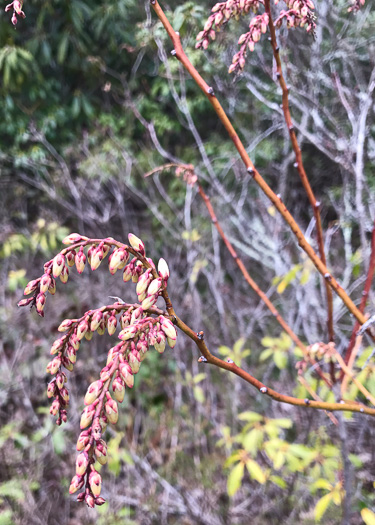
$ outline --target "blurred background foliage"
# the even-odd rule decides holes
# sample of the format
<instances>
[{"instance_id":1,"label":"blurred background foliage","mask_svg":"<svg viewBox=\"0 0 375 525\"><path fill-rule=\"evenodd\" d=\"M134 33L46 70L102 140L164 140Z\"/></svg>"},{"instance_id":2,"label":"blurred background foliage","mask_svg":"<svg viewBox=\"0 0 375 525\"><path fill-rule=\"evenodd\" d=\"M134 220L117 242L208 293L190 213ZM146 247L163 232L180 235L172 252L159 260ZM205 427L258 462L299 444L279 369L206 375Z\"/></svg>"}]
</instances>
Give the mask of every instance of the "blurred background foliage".
<instances>
[{"instance_id":1,"label":"blurred background foliage","mask_svg":"<svg viewBox=\"0 0 375 525\"><path fill-rule=\"evenodd\" d=\"M0 222L0 330L2 334L0 360L0 524L219 524L342 524L344 475L351 476L351 523L374 525L374 424L369 417L346 415L335 420L322 413L281 406L260 395L238 378L198 364L195 347L181 335L175 349L160 356L150 353L136 379L136 388L125 397L116 431L109 429L110 463L102 472L109 503L95 511L86 509L66 495L74 466L79 413L87 386L94 379L111 343L105 335L85 344L71 380L71 419L67 425L56 429L49 415L45 371L50 345L60 321L107 302L109 294L132 300L134 294L104 271L72 277L48 306L45 321L14 307L27 280L40 276L43 262L53 256L67 232L125 240L129 230L142 237L152 258L164 257L171 267L170 292L179 315L198 331L203 329L211 351L248 369L262 381L283 392L307 398L312 388L326 401L334 397L309 369L304 384L296 381L295 364L301 356L244 281L221 244L196 191L169 170L144 179L143 174L166 162L192 163L211 198L224 228L249 270L305 344L327 341L324 289L313 267L303 256L279 216L254 186L206 99L169 53L172 47L147 3L130 0L98 1L26 0L24 7L27 17L14 30L6 13L0 18ZM301 31L280 31L280 47L290 90L292 110L308 174L321 205L329 267L353 298L359 302L368 264L370 235L374 218L375 144L373 95L375 14L370 1L356 16L347 14L345 0L317 2L318 28L315 41ZM307 201L293 165L294 161L280 109L281 95L275 81L271 50L265 38L257 47L241 77L232 78L226 73L246 21L234 22L205 53L194 49L195 37L208 17L210 2L170 2L166 7L174 28L179 30L188 55L221 100L258 168L294 213L314 246L314 227ZM335 299L336 348L344 353L354 323L339 301ZM362 382L375 395L374 365L369 360L371 347L364 349L356 368ZM356 399L359 391L349 382L345 398ZM369 312L373 309L373 293L369 294Z\"/></svg>"}]
</instances>

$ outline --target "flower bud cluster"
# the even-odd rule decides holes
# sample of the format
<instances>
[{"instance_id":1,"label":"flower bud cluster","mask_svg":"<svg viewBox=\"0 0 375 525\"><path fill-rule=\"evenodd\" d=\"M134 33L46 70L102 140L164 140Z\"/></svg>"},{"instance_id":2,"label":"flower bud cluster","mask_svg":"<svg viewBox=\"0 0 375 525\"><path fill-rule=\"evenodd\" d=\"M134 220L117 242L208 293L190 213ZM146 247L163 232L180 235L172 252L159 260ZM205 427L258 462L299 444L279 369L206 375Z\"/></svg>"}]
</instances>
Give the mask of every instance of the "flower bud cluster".
<instances>
[{"instance_id":1,"label":"flower bud cluster","mask_svg":"<svg viewBox=\"0 0 375 525\"><path fill-rule=\"evenodd\" d=\"M245 65L246 57L247 50L254 51L255 43L259 41L262 33L264 34L267 30L269 22L269 18L267 13L264 13L253 18L250 23L248 32L241 35L239 39L238 43L241 47L238 53L233 56L232 63L228 71L229 73L242 71Z\"/></svg>"},{"instance_id":2,"label":"flower bud cluster","mask_svg":"<svg viewBox=\"0 0 375 525\"><path fill-rule=\"evenodd\" d=\"M198 49L200 48L207 49L210 40L215 40L216 35L215 32L220 30L232 17L238 20L241 15L245 15L252 11L255 13L258 11L260 2L257 0L228 0L228 1L215 4L211 11L214 14L211 14L206 23L203 30L198 34L196 38L198 42L195 47Z\"/></svg>"},{"instance_id":3,"label":"flower bud cluster","mask_svg":"<svg viewBox=\"0 0 375 525\"><path fill-rule=\"evenodd\" d=\"M333 360L335 361L335 343L333 342L326 343L322 342L317 342L307 347L308 355L310 358L318 361L323 360L327 363Z\"/></svg>"},{"instance_id":4,"label":"flower bud cluster","mask_svg":"<svg viewBox=\"0 0 375 525\"><path fill-rule=\"evenodd\" d=\"M80 318L63 320L57 330L65 333L53 342L50 352L53 357L47 366L47 372L54 376L47 386L47 395L52 401L50 412L57 417L57 425L66 422L69 393L66 385L67 377L62 368L72 371L76 362L77 352L83 339L91 340L95 331L102 335L107 328L109 335L113 335L120 323L119 342L108 351L106 364L100 372L98 379L89 386L83 401L85 405L80 418L81 433L77 443L76 473L70 485L70 493L74 493L85 487L84 492L80 492L77 499L86 502L89 507L103 504L105 500L100 497L101 477L94 467L95 461L105 465L107 458L107 446L102 437L108 423L115 424L119 418L118 404L123 402L126 388L134 387L134 379L151 345L160 353L164 352L167 343L173 349L177 339L177 332L172 322L156 306L157 299L166 289L170 273L166 260L160 259L156 270L154 262L146 257L144 243L133 234L129 234L129 246L122 245L110 237L103 240L89 239L78 234L71 234L62 242L72 245L58 254L44 265L44 274L38 279L29 282L24 293L34 295L19 302L20 307L28 304L35 306L39 314L43 315L47 292L54 294L56 289L55 279L59 278L64 284L68 279L70 266L76 265L78 273L82 273L87 261L92 270L96 270L114 245L114 251L108 256L110 274L122 269L124 281L135 281L138 304L129 305L118 298L115 303L93 310L89 310ZM129 262L130 252L134 257Z\"/></svg>"},{"instance_id":5,"label":"flower bud cluster","mask_svg":"<svg viewBox=\"0 0 375 525\"><path fill-rule=\"evenodd\" d=\"M282 10L275 22L275 27L279 28L282 24L283 20L286 20L288 30L289 29L295 27L307 28L305 31L314 33L316 28L316 24L315 22L316 18L313 12L315 7L312 0L284 0L288 8L288 11Z\"/></svg>"},{"instance_id":6,"label":"flower bud cluster","mask_svg":"<svg viewBox=\"0 0 375 525\"><path fill-rule=\"evenodd\" d=\"M351 0L352 5L348 8L348 12L355 12L357 11L365 4L365 0Z\"/></svg>"},{"instance_id":7,"label":"flower bud cluster","mask_svg":"<svg viewBox=\"0 0 375 525\"><path fill-rule=\"evenodd\" d=\"M11 20L12 24L15 26L18 22L17 15L21 17L21 18L25 18L26 16L24 12L22 10L23 4L23 0L14 0L12 3L8 4L5 8L5 12L7 12L13 9L13 14Z\"/></svg>"}]
</instances>

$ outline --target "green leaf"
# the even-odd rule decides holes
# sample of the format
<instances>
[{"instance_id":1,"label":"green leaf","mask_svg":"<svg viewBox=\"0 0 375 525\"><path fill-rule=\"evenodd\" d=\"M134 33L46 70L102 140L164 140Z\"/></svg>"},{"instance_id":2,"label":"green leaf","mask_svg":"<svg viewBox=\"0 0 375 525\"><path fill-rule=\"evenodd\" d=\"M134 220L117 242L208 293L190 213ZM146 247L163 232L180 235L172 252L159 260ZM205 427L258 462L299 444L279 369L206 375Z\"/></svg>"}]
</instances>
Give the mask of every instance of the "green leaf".
<instances>
[{"instance_id":1,"label":"green leaf","mask_svg":"<svg viewBox=\"0 0 375 525\"><path fill-rule=\"evenodd\" d=\"M263 416L255 412L251 411L246 411L244 412L243 412L238 415L238 419L242 421L255 422L261 421L263 418Z\"/></svg>"},{"instance_id":2,"label":"green leaf","mask_svg":"<svg viewBox=\"0 0 375 525\"><path fill-rule=\"evenodd\" d=\"M244 470L244 465L241 461L232 469L228 477L227 484L227 490L228 494L230 497L234 496L241 486L242 478L243 480Z\"/></svg>"},{"instance_id":3,"label":"green leaf","mask_svg":"<svg viewBox=\"0 0 375 525\"><path fill-rule=\"evenodd\" d=\"M259 357L259 361L264 361L270 357L274 352L274 350L272 349L267 349L263 351L262 351Z\"/></svg>"},{"instance_id":4,"label":"green leaf","mask_svg":"<svg viewBox=\"0 0 375 525\"><path fill-rule=\"evenodd\" d=\"M16 479L13 479L8 481L3 482L0 486L0 496L8 497L16 501L24 501L25 495L22 485L20 481Z\"/></svg>"},{"instance_id":5,"label":"green leaf","mask_svg":"<svg viewBox=\"0 0 375 525\"><path fill-rule=\"evenodd\" d=\"M310 490L313 492L314 492L319 489L321 489L332 490L332 486L327 479L320 478L310 486Z\"/></svg>"},{"instance_id":6,"label":"green leaf","mask_svg":"<svg viewBox=\"0 0 375 525\"><path fill-rule=\"evenodd\" d=\"M247 433L243 438L242 443L245 450L255 455L255 454L258 450L263 440L263 432L261 429L255 428L254 429Z\"/></svg>"},{"instance_id":7,"label":"green leaf","mask_svg":"<svg viewBox=\"0 0 375 525\"><path fill-rule=\"evenodd\" d=\"M194 396L196 400L200 403L204 403L205 399L204 391L203 390L200 386L195 386L193 390Z\"/></svg>"},{"instance_id":8,"label":"green leaf","mask_svg":"<svg viewBox=\"0 0 375 525\"><path fill-rule=\"evenodd\" d=\"M246 461L246 466L248 471L251 478L255 479L258 483L263 484L266 482L266 477L263 471L257 462L251 459L250 459Z\"/></svg>"},{"instance_id":9,"label":"green leaf","mask_svg":"<svg viewBox=\"0 0 375 525\"><path fill-rule=\"evenodd\" d=\"M322 497L317 503L314 510L314 514L316 521L320 521L326 511L332 500L332 494L330 493Z\"/></svg>"},{"instance_id":10,"label":"green leaf","mask_svg":"<svg viewBox=\"0 0 375 525\"><path fill-rule=\"evenodd\" d=\"M271 475L269 479L275 484L281 488L284 489L287 487L287 483L279 476L275 475Z\"/></svg>"},{"instance_id":11,"label":"green leaf","mask_svg":"<svg viewBox=\"0 0 375 525\"><path fill-rule=\"evenodd\" d=\"M375 513L370 510L371 509L365 508L361 510L361 516L365 524L366 525L375 525Z\"/></svg>"},{"instance_id":12,"label":"green leaf","mask_svg":"<svg viewBox=\"0 0 375 525\"><path fill-rule=\"evenodd\" d=\"M274 362L279 369L281 370L285 368L287 364L288 360L288 358L286 354L285 353L280 351L275 351L273 357Z\"/></svg>"},{"instance_id":13,"label":"green leaf","mask_svg":"<svg viewBox=\"0 0 375 525\"><path fill-rule=\"evenodd\" d=\"M204 373L198 373L198 374L194 376L193 380L195 384L197 384L206 378L206 374Z\"/></svg>"},{"instance_id":14,"label":"green leaf","mask_svg":"<svg viewBox=\"0 0 375 525\"><path fill-rule=\"evenodd\" d=\"M12 519L13 514L11 510L7 510L0 512L0 525L14 525L14 521Z\"/></svg>"}]
</instances>

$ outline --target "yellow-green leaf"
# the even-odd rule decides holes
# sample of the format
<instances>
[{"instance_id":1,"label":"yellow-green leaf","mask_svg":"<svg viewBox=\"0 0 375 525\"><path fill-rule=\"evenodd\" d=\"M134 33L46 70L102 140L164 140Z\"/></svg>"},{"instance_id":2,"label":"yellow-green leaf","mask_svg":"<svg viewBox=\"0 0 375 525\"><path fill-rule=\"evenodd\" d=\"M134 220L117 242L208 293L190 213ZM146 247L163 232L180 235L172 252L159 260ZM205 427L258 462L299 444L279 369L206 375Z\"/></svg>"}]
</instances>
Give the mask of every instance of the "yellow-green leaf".
<instances>
[{"instance_id":1,"label":"yellow-green leaf","mask_svg":"<svg viewBox=\"0 0 375 525\"><path fill-rule=\"evenodd\" d=\"M332 494L330 493L324 496L320 499L318 501L315 507L314 513L316 521L320 521L326 511L332 500Z\"/></svg>"},{"instance_id":2,"label":"yellow-green leaf","mask_svg":"<svg viewBox=\"0 0 375 525\"><path fill-rule=\"evenodd\" d=\"M370 510L371 509L365 508L361 510L361 516L363 520L366 525L375 525L375 513Z\"/></svg>"},{"instance_id":3,"label":"yellow-green leaf","mask_svg":"<svg viewBox=\"0 0 375 525\"><path fill-rule=\"evenodd\" d=\"M229 496L234 496L234 494L238 491L241 486L241 484L244 472L244 464L241 462L234 466L234 467L231 471L228 477L227 484L227 491Z\"/></svg>"},{"instance_id":4,"label":"yellow-green leaf","mask_svg":"<svg viewBox=\"0 0 375 525\"><path fill-rule=\"evenodd\" d=\"M266 477L262 469L257 462L249 458L246 462L246 466L248 471L251 478L255 479L258 483L263 484L266 482Z\"/></svg>"}]
</instances>

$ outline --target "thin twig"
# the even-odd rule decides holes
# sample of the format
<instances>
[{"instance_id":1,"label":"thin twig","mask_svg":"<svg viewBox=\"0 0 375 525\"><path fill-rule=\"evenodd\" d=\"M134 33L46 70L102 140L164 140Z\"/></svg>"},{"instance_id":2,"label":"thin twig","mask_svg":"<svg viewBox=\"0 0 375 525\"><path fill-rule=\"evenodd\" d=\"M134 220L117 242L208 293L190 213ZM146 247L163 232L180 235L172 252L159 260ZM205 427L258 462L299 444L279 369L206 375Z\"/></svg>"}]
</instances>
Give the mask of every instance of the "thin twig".
<instances>
[{"instance_id":1,"label":"thin twig","mask_svg":"<svg viewBox=\"0 0 375 525\"><path fill-rule=\"evenodd\" d=\"M276 38L276 33L270 6L270 0L264 0L265 10L269 18L270 40L276 65L277 71L276 75L282 90L282 105L285 121L287 125L292 146L295 154L296 166L302 183L307 195L312 208L316 224L317 239L320 258L324 265L326 265L326 259L324 247L324 242L320 211L320 202L316 199L308 179L303 163L301 151L297 139L291 116L289 105L289 91L283 75L282 67L279 49ZM325 279L325 285L327 301L327 324L329 341L334 341L333 314L333 303L332 290ZM331 369L331 378L334 383L334 378L333 369Z\"/></svg>"}]
</instances>

